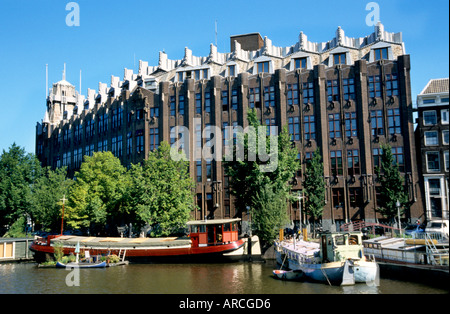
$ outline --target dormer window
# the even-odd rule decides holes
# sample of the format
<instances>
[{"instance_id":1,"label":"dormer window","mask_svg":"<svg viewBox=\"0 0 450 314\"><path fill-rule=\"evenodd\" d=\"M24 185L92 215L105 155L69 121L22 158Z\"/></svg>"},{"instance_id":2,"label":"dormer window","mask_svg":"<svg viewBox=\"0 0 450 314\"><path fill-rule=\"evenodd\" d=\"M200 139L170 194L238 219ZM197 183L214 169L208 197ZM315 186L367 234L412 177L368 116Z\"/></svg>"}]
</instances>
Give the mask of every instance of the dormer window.
<instances>
[{"instance_id":1,"label":"dormer window","mask_svg":"<svg viewBox=\"0 0 450 314\"><path fill-rule=\"evenodd\" d=\"M295 69L305 69L307 66L307 58L305 57L301 58L298 58L294 59Z\"/></svg>"},{"instance_id":2,"label":"dormer window","mask_svg":"<svg viewBox=\"0 0 450 314\"><path fill-rule=\"evenodd\" d=\"M258 69L257 73L268 73L269 71L269 61L264 61L266 62L258 62L257 65L257 69Z\"/></svg>"},{"instance_id":3,"label":"dormer window","mask_svg":"<svg viewBox=\"0 0 450 314\"><path fill-rule=\"evenodd\" d=\"M333 55L334 61L334 65L341 64L346 64L346 53L337 53Z\"/></svg>"},{"instance_id":4,"label":"dormer window","mask_svg":"<svg viewBox=\"0 0 450 314\"><path fill-rule=\"evenodd\" d=\"M386 47L382 48L379 48L374 50L375 52L375 60L388 59L388 48Z\"/></svg>"},{"instance_id":5,"label":"dormer window","mask_svg":"<svg viewBox=\"0 0 450 314\"><path fill-rule=\"evenodd\" d=\"M230 76L234 77L236 74L236 65L231 65L229 66L228 67L228 76Z\"/></svg>"}]
</instances>

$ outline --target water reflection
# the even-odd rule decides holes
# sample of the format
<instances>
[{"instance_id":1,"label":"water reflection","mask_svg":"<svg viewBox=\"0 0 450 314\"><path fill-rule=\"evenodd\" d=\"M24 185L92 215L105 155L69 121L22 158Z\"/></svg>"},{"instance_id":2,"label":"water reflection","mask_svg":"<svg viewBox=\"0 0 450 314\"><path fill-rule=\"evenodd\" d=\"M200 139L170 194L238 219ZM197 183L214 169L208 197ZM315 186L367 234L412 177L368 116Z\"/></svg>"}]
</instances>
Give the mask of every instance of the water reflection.
<instances>
[{"instance_id":1,"label":"water reflection","mask_svg":"<svg viewBox=\"0 0 450 314\"><path fill-rule=\"evenodd\" d=\"M119 294L242 294L393 294L397 293L412 294L446 293L450 291L419 284L386 279L381 278L379 287L369 284L360 284L342 287L318 283L282 281L273 278L272 270L278 267L272 262L262 263L201 264L132 264L125 266L102 269L80 269L80 287L70 287L66 285L66 276L70 274L68 270L51 268L47 269L37 268L35 264L0 264L0 293L69 293L74 294L93 293L102 294L106 293Z\"/></svg>"}]
</instances>

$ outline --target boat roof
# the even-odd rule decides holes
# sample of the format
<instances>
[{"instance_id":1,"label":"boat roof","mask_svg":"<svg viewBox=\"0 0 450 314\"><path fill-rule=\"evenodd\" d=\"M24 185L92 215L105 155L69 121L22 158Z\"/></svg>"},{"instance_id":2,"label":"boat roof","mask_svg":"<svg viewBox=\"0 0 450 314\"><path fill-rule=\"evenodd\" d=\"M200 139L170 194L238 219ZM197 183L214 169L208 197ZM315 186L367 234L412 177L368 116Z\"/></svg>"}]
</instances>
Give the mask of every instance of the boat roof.
<instances>
[{"instance_id":1,"label":"boat roof","mask_svg":"<svg viewBox=\"0 0 450 314\"><path fill-rule=\"evenodd\" d=\"M204 220L199 220L186 222L188 226L193 225L204 225L223 224L228 223L237 222L241 220L240 218L233 218L229 219L222 219Z\"/></svg>"}]
</instances>

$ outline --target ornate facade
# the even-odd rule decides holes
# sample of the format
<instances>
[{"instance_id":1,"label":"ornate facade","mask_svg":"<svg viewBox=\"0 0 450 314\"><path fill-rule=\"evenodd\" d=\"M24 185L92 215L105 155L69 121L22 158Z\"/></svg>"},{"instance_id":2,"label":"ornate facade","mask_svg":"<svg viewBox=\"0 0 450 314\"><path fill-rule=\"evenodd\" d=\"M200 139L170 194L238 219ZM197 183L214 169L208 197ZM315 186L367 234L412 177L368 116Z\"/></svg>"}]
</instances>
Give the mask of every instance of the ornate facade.
<instances>
[{"instance_id":1,"label":"ornate facade","mask_svg":"<svg viewBox=\"0 0 450 314\"><path fill-rule=\"evenodd\" d=\"M226 132L227 126L247 126L247 111L255 108L262 124L280 129L287 125L303 168L317 147L323 156L326 184L326 204L322 221L324 229L335 230L342 224L354 220L364 219L372 222L383 218L376 213L377 201L377 185L374 168L379 162L381 143L389 143L405 180L412 207L405 213L404 220L415 220L423 214L414 140L410 78L410 56L406 54L400 33L388 33L380 22L373 33L363 38L348 38L340 27L331 41L320 43L310 42L305 34L300 33L297 44L287 47L275 47L267 37L263 38L257 33L232 36L230 41L231 53L220 53L213 44L208 57L195 57L187 47L183 60L170 60L164 52L160 52L158 66L148 66L148 62L140 61L138 74L126 69L122 80L112 76L110 85L99 83L98 91L88 89L87 97L78 94L73 86L64 80L54 84L47 101L47 109L44 120L37 125L36 150L42 164L54 167L67 166L71 175L79 167L84 155L90 155L95 151L110 151L126 165L142 162L163 140L172 143L177 139L170 137L171 128L184 125L190 132L189 150L207 145L210 139L199 136L206 127L215 126ZM242 216L246 220L246 214L235 212L228 178L224 173L221 160L196 160L190 155L190 173L196 184L196 201L200 209L192 214L195 219ZM297 222L306 220L300 201L289 206L291 220ZM302 191L302 172L298 171L292 182L293 191ZM194 119L201 122L200 126L194 123Z\"/></svg>"}]
</instances>

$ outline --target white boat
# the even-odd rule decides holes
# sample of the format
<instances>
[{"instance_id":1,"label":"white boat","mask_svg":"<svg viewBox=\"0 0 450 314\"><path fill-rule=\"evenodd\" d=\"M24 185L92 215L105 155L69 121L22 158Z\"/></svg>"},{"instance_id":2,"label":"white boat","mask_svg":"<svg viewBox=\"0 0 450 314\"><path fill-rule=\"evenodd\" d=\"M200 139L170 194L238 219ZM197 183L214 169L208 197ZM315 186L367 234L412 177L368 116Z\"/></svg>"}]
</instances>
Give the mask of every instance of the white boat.
<instances>
[{"instance_id":1,"label":"white boat","mask_svg":"<svg viewBox=\"0 0 450 314\"><path fill-rule=\"evenodd\" d=\"M290 240L280 241L275 243L276 254L278 263L287 265L288 269L295 271L302 271L306 278L316 281L332 284L350 285L361 282L378 284L379 275L378 266L376 262L365 257L363 249L361 232L345 232L341 233L323 233L320 238L320 243Z\"/></svg>"}]
</instances>

